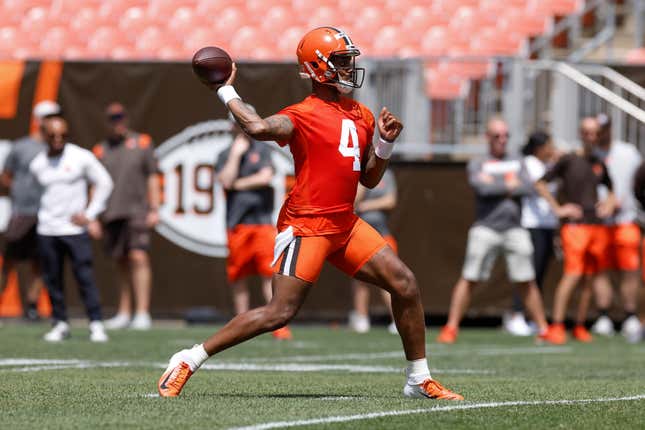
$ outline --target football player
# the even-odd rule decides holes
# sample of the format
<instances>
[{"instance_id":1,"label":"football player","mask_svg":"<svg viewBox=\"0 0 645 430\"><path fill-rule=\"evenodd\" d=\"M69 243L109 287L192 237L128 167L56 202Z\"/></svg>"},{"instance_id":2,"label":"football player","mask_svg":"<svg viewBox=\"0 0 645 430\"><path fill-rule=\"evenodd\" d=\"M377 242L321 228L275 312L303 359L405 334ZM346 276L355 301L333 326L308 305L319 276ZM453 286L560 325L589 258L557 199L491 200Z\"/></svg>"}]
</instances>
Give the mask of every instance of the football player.
<instances>
[{"instance_id":1,"label":"football player","mask_svg":"<svg viewBox=\"0 0 645 430\"><path fill-rule=\"evenodd\" d=\"M274 254L273 297L269 304L238 315L203 343L176 353L158 382L159 394L165 397L177 396L191 375L211 356L256 336L286 325L296 314L319 275L324 262L328 261L355 279L377 285L391 293L394 318L401 337L408 364L403 394L408 397L462 400L462 396L452 392L431 377L426 358L424 313L419 290L414 275L374 229L355 215L353 206L358 182L370 189L378 184L388 164L396 140L403 127L402 122L383 106L377 120L365 106L345 96L362 85L364 70L355 67L355 61L360 52L345 32L332 27L321 27L306 33L296 49L302 76L312 81L312 93L301 102L283 109L275 115L263 119L246 106L234 89L235 69L225 84L216 88L219 98L228 108L246 134L257 140L278 142L282 146L288 145L295 161L296 182L283 206L278 220ZM378 140L372 142L375 125L379 132Z\"/></svg>"}]
</instances>

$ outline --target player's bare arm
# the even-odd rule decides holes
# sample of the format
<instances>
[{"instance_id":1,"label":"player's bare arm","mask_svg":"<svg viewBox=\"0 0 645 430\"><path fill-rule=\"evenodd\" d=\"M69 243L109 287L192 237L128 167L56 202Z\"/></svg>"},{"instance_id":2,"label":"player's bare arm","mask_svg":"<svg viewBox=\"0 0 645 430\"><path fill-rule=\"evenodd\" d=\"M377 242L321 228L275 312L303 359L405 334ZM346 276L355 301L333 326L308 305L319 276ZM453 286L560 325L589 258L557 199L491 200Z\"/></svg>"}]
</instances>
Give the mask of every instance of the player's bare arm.
<instances>
[{"instance_id":1,"label":"player's bare arm","mask_svg":"<svg viewBox=\"0 0 645 430\"><path fill-rule=\"evenodd\" d=\"M255 112L247 107L245 102L238 98L228 101L227 106L237 122L246 134L256 140L263 141L286 141L290 139L294 129L293 124L287 116L283 115L274 115L263 119ZM235 80L237 68L233 62L231 75L226 81L223 86L232 86ZM216 90L222 86L210 87Z\"/></svg>"},{"instance_id":2,"label":"player's bare arm","mask_svg":"<svg viewBox=\"0 0 645 430\"><path fill-rule=\"evenodd\" d=\"M547 182L543 180L538 180L535 184L535 188L539 195L545 199L555 214L560 218L568 218L575 220L582 218L583 215L581 207L575 204L568 203L561 206L559 203L550 191Z\"/></svg>"},{"instance_id":3,"label":"player's bare arm","mask_svg":"<svg viewBox=\"0 0 645 430\"><path fill-rule=\"evenodd\" d=\"M361 174L360 183L368 188L374 188L380 181L388 165L394 142L399 135L403 128L403 123L384 106L379 115L377 122L377 126L379 133L379 141L375 146L371 145L364 160Z\"/></svg>"},{"instance_id":4,"label":"player's bare arm","mask_svg":"<svg viewBox=\"0 0 645 430\"><path fill-rule=\"evenodd\" d=\"M245 190L251 190L266 187L270 185L274 175L273 167L268 166L261 169L255 174L244 177L239 178L234 181L232 185L231 189L240 191Z\"/></svg>"},{"instance_id":5,"label":"player's bare arm","mask_svg":"<svg viewBox=\"0 0 645 430\"><path fill-rule=\"evenodd\" d=\"M245 152L249 149L250 143L247 137L241 134L236 136L231 147L227 160L219 173L218 173L217 178L225 189L231 189L234 182L238 178L239 174L240 161Z\"/></svg>"}]
</instances>

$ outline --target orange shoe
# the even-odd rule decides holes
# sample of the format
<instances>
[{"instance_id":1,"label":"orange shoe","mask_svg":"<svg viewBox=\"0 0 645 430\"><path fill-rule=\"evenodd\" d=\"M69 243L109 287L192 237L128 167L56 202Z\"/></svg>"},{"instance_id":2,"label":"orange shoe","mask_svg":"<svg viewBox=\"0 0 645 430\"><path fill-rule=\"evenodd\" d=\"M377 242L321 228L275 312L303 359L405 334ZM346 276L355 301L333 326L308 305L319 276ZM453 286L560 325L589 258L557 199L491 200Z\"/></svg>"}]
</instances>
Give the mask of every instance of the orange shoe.
<instances>
[{"instance_id":1,"label":"orange shoe","mask_svg":"<svg viewBox=\"0 0 645 430\"><path fill-rule=\"evenodd\" d=\"M587 343L588 343L592 342L593 338L589 331L586 329L584 325L576 325L573 330L572 334L574 338L580 342Z\"/></svg>"},{"instance_id":2,"label":"orange shoe","mask_svg":"<svg viewBox=\"0 0 645 430\"><path fill-rule=\"evenodd\" d=\"M436 337L436 342L441 343L447 344L451 344L455 343L456 339L457 339L458 329L446 325L442 327L442 328L437 338Z\"/></svg>"},{"instance_id":3,"label":"orange shoe","mask_svg":"<svg viewBox=\"0 0 645 430\"><path fill-rule=\"evenodd\" d=\"M185 361L181 360L181 354L185 351L180 351L180 352L172 356L166 370L158 381L158 391L161 397L175 397L179 395L183 387L191 376L192 376L193 372Z\"/></svg>"},{"instance_id":4,"label":"orange shoe","mask_svg":"<svg viewBox=\"0 0 645 430\"><path fill-rule=\"evenodd\" d=\"M280 340L292 340L293 336L288 326L284 326L284 327L278 329L272 332L272 336L277 339Z\"/></svg>"},{"instance_id":5,"label":"orange shoe","mask_svg":"<svg viewBox=\"0 0 645 430\"><path fill-rule=\"evenodd\" d=\"M554 323L549 326L546 331L538 335L537 340L540 341L557 345L561 345L566 343L567 337L565 329L564 324L560 323L556 324Z\"/></svg>"},{"instance_id":6,"label":"orange shoe","mask_svg":"<svg viewBox=\"0 0 645 430\"><path fill-rule=\"evenodd\" d=\"M404 397L415 398L426 398L444 400L464 400L464 397L459 394L455 393L444 387L437 381L432 379L426 379L421 384L413 385L406 383L403 391Z\"/></svg>"}]
</instances>

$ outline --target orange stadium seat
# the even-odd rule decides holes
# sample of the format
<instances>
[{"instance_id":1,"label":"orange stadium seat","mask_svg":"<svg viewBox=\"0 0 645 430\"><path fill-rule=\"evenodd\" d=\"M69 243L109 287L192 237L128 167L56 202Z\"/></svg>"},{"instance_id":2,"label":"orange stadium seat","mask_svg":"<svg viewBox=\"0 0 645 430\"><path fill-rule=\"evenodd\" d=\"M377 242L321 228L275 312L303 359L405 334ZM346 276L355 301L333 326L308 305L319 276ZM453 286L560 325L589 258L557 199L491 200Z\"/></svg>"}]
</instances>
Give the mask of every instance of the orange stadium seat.
<instances>
[{"instance_id":1,"label":"orange stadium seat","mask_svg":"<svg viewBox=\"0 0 645 430\"><path fill-rule=\"evenodd\" d=\"M263 33L263 37L276 38L280 33L281 29L286 28L293 24L296 20L296 17L289 8L282 6L274 6L267 10L259 26Z\"/></svg>"},{"instance_id":2,"label":"orange stadium seat","mask_svg":"<svg viewBox=\"0 0 645 430\"><path fill-rule=\"evenodd\" d=\"M215 45L227 50L229 49L229 39L224 40L217 35L210 26L207 27L201 27L193 29L184 39L181 47L182 51L187 58L191 58L194 53L199 49L205 46Z\"/></svg>"},{"instance_id":3,"label":"orange stadium seat","mask_svg":"<svg viewBox=\"0 0 645 430\"><path fill-rule=\"evenodd\" d=\"M368 54L379 57L394 57L399 56L401 48L408 43L400 32L398 27L392 26L383 26L374 36L372 48Z\"/></svg>"},{"instance_id":4,"label":"orange stadium seat","mask_svg":"<svg viewBox=\"0 0 645 430\"><path fill-rule=\"evenodd\" d=\"M333 7L337 5L335 0L318 0L314 1L310 0L292 0L290 6L286 6L293 11L296 18L299 22L306 22L309 17L314 13L316 9L322 6L329 6ZM336 10L343 11L342 7L337 7ZM344 2L347 3L352 3L350 2Z\"/></svg>"},{"instance_id":5,"label":"orange stadium seat","mask_svg":"<svg viewBox=\"0 0 645 430\"><path fill-rule=\"evenodd\" d=\"M346 19L347 17L342 14L338 14L335 9L329 6L324 6L317 9L306 22L306 27L310 29L316 28L322 26L333 25L340 27L341 29L345 29Z\"/></svg>"},{"instance_id":6,"label":"orange stadium seat","mask_svg":"<svg viewBox=\"0 0 645 430\"><path fill-rule=\"evenodd\" d=\"M85 7L76 12L69 20L70 29L78 36L76 37L86 41L90 36L91 32L102 24L98 16L97 10L95 8Z\"/></svg>"},{"instance_id":7,"label":"orange stadium seat","mask_svg":"<svg viewBox=\"0 0 645 430\"><path fill-rule=\"evenodd\" d=\"M126 9L125 11L118 21L118 29L123 32L129 40L134 41L139 33L148 25L148 18L145 9L137 6Z\"/></svg>"},{"instance_id":8,"label":"orange stadium seat","mask_svg":"<svg viewBox=\"0 0 645 430\"><path fill-rule=\"evenodd\" d=\"M242 10L237 7L231 6L222 10L218 16L214 17L212 24L217 35L217 39L220 40L226 41L227 45L230 41L235 31L239 28L246 24L246 19Z\"/></svg>"},{"instance_id":9,"label":"orange stadium seat","mask_svg":"<svg viewBox=\"0 0 645 430\"><path fill-rule=\"evenodd\" d=\"M371 39L378 30L385 25L387 20L386 14L382 9L372 6L368 6L362 10L353 24L353 30L356 35L355 37L361 37L364 39Z\"/></svg>"},{"instance_id":10,"label":"orange stadium seat","mask_svg":"<svg viewBox=\"0 0 645 430\"><path fill-rule=\"evenodd\" d=\"M434 27L426 31L421 40L420 49L422 55L432 57L443 56L448 54L448 35L445 27Z\"/></svg>"},{"instance_id":11,"label":"orange stadium seat","mask_svg":"<svg viewBox=\"0 0 645 430\"><path fill-rule=\"evenodd\" d=\"M296 61L296 50L299 43L306 30L301 27L291 27L283 31L277 45L278 50L277 54L280 59Z\"/></svg>"},{"instance_id":12,"label":"orange stadium seat","mask_svg":"<svg viewBox=\"0 0 645 430\"><path fill-rule=\"evenodd\" d=\"M62 58L66 46L70 39L68 35L68 31L66 27L58 26L47 30L39 45L40 53L43 58L51 59Z\"/></svg>"},{"instance_id":13,"label":"orange stadium seat","mask_svg":"<svg viewBox=\"0 0 645 430\"><path fill-rule=\"evenodd\" d=\"M175 11L167 24L167 28L172 35L177 38L180 39L192 29L204 25L208 25L208 20L204 17L200 16L194 12L194 9L185 6L179 8Z\"/></svg>"},{"instance_id":14,"label":"orange stadium seat","mask_svg":"<svg viewBox=\"0 0 645 430\"><path fill-rule=\"evenodd\" d=\"M80 60L85 59L90 57L84 45L67 45L64 49L63 58L67 60Z\"/></svg>"},{"instance_id":15,"label":"orange stadium seat","mask_svg":"<svg viewBox=\"0 0 645 430\"><path fill-rule=\"evenodd\" d=\"M453 100L463 98L465 98L468 92L469 86L468 82L464 79L453 74L443 73L436 68L430 67L426 67L425 72L426 93L432 100Z\"/></svg>"},{"instance_id":16,"label":"orange stadium seat","mask_svg":"<svg viewBox=\"0 0 645 430\"><path fill-rule=\"evenodd\" d=\"M114 47L110 51L110 58L114 60L121 61L125 61L138 59L142 58L135 50L131 47L127 45L119 45ZM146 55L144 58L148 59L152 57Z\"/></svg>"},{"instance_id":17,"label":"orange stadium seat","mask_svg":"<svg viewBox=\"0 0 645 430\"><path fill-rule=\"evenodd\" d=\"M481 79L489 75L494 70L490 60L482 59L471 59L465 60L441 61L436 68L437 72L446 75L453 75L465 79Z\"/></svg>"},{"instance_id":18,"label":"orange stadium seat","mask_svg":"<svg viewBox=\"0 0 645 430\"><path fill-rule=\"evenodd\" d=\"M542 15L537 15L528 10L515 9L511 9L506 11L503 17L507 24L507 30L527 36L534 37L538 36L548 31L553 26L553 18Z\"/></svg>"},{"instance_id":19,"label":"orange stadium seat","mask_svg":"<svg viewBox=\"0 0 645 430\"><path fill-rule=\"evenodd\" d=\"M127 46L127 41L124 35L123 35L117 30L111 27L105 26L96 30L89 39L87 45L87 49L92 59L93 58L108 58L111 56L111 52L114 47L121 46Z\"/></svg>"},{"instance_id":20,"label":"orange stadium seat","mask_svg":"<svg viewBox=\"0 0 645 430\"><path fill-rule=\"evenodd\" d=\"M15 27L9 26L0 27L0 58L6 58L10 56L19 39L18 35L18 31Z\"/></svg>"},{"instance_id":21,"label":"orange stadium seat","mask_svg":"<svg viewBox=\"0 0 645 430\"><path fill-rule=\"evenodd\" d=\"M230 55L234 58L242 58L246 59L253 58L253 52L261 38L260 32L251 26L244 26L237 30L231 40L230 49Z\"/></svg>"},{"instance_id":22,"label":"orange stadium seat","mask_svg":"<svg viewBox=\"0 0 645 430\"><path fill-rule=\"evenodd\" d=\"M99 7L98 12L100 17L107 23L117 24L120 18L131 5L131 0L111 0L102 3Z\"/></svg>"},{"instance_id":23,"label":"orange stadium seat","mask_svg":"<svg viewBox=\"0 0 645 430\"><path fill-rule=\"evenodd\" d=\"M425 33L429 27L433 25L431 21L430 10L429 8L420 6L414 6L406 11L401 21L401 29L410 34L420 34Z\"/></svg>"}]
</instances>

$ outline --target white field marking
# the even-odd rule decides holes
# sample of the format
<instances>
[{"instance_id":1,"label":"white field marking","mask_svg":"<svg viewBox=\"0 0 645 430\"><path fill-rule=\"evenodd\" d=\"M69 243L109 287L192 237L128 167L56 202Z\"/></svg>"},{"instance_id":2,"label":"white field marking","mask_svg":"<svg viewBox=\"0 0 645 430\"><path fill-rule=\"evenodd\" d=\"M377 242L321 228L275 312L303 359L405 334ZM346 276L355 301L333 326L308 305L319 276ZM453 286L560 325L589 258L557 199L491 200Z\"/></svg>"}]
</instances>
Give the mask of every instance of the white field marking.
<instances>
[{"instance_id":1,"label":"white field marking","mask_svg":"<svg viewBox=\"0 0 645 430\"><path fill-rule=\"evenodd\" d=\"M402 350L368 353L355 353L323 355L302 355L266 358L268 357L243 359L242 362L256 363L282 361L293 362L330 361L355 360L369 360L391 358L404 358L404 354ZM430 359L435 356L449 356L460 355L485 356L537 354L554 354L569 353L574 350L570 347L542 346L536 347L498 348L490 348L459 350L430 351L428 355Z\"/></svg>"},{"instance_id":2,"label":"white field marking","mask_svg":"<svg viewBox=\"0 0 645 430\"><path fill-rule=\"evenodd\" d=\"M210 370L255 371L280 372L310 372L333 371L344 371L354 373L388 373L403 374L403 368L390 366L352 365L341 364L337 365L308 363L308 364L287 363L269 364L237 363L231 362L223 363L216 362L202 365L201 369ZM107 362L84 360L9 359L0 360L0 365L9 366L22 366L1 369L5 372L30 372L71 369L86 369L116 367L151 367L165 369L168 363L134 362L125 362L121 361ZM494 374L495 372L488 370L464 369L431 369L432 373L441 374Z\"/></svg>"},{"instance_id":3,"label":"white field marking","mask_svg":"<svg viewBox=\"0 0 645 430\"><path fill-rule=\"evenodd\" d=\"M202 365L201 369L210 370L228 370L251 371L267 371L290 372L307 372L330 371L345 371L357 373L396 373L403 374L403 367L383 366L355 365L336 365L314 364L296 364L290 363L266 365L262 364L240 363L213 363ZM486 370L464 369L431 369L432 372L440 374L493 374L493 371Z\"/></svg>"},{"instance_id":4,"label":"white field marking","mask_svg":"<svg viewBox=\"0 0 645 430\"><path fill-rule=\"evenodd\" d=\"M341 401L350 400L368 400L368 398L367 397L353 396L326 396L322 397L316 398L316 400L330 401L343 400Z\"/></svg>"},{"instance_id":5,"label":"white field marking","mask_svg":"<svg viewBox=\"0 0 645 430\"><path fill-rule=\"evenodd\" d=\"M147 393L142 396L142 397L149 398L158 398L161 396L157 393Z\"/></svg>"},{"instance_id":6,"label":"white field marking","mask_svg":"<svg viewBox=\"0 0 645 430\"><path fill-rule=\"evenodd\" d=\"M614 402L620 402L645 400L645 394L624 397L604 398L573 400L559 400L525 401L491 402L445 406L441 406L419 409L388 411L342 416L335 416L302 420L262 423L249 426L229 428L228 430L263 430L279 428L305 426L318 424L337 423L371 419L392 416L399 416L461 410L496 408L520 406L563 405L569 405Z\"/></svg>"}]
</instances>

